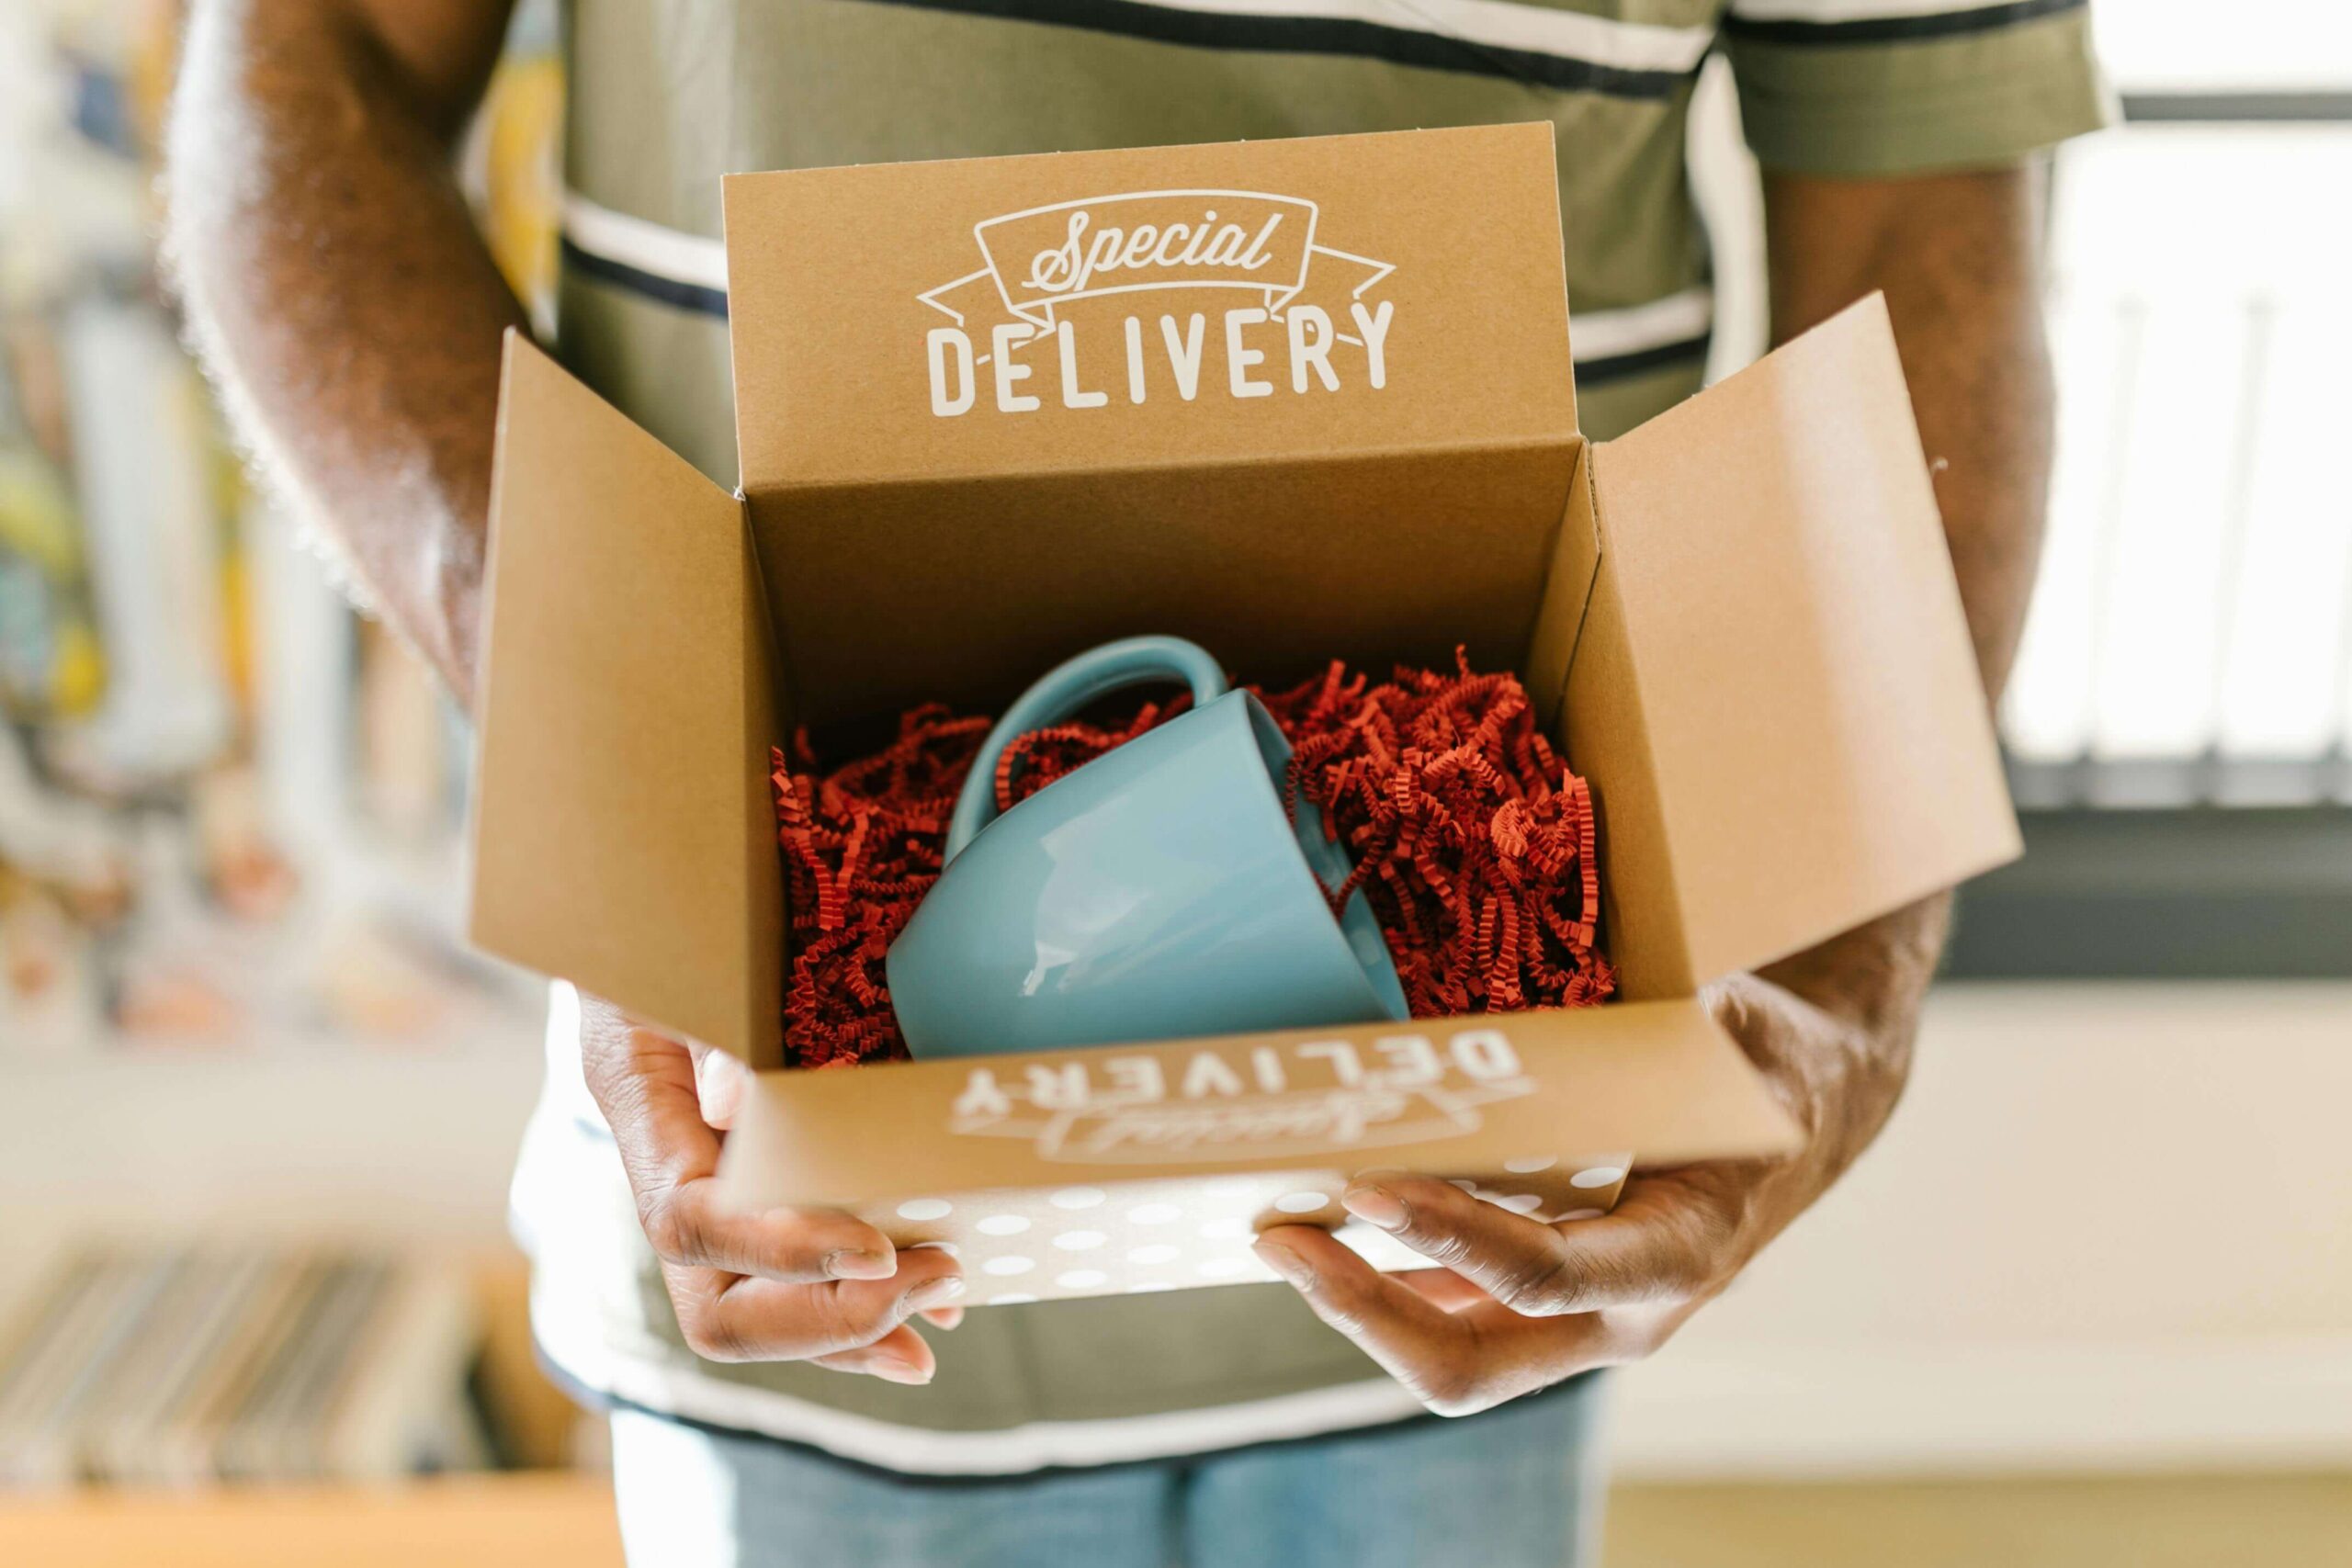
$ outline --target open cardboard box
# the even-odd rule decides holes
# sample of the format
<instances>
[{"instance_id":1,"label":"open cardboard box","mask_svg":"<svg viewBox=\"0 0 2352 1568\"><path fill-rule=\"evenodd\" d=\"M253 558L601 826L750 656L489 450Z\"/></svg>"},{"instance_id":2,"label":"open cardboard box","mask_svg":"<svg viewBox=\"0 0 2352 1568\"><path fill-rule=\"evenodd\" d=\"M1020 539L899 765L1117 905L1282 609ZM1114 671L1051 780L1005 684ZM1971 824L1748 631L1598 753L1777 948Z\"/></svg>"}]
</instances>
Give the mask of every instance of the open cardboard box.
<instances>
[{"instance_id":1,"label":"open cardboard box","mask_svg":"<svg viewBox=\"0 0 2352 1568\"><path fill-rule=\"evenodd\" d=\"M1263 1279L1247 1243L1256 1224L1343 1219L1333 1197L1348 1172L1377 1163L1454 1177L1517 1210L1555 1217L1607 1208L1630 1162L1771 1154L1792 1145L1789 1119L1695 996L1707 979L1768 962L2014 856L2019 843L1885 309L1873 298L1622 440L1591 445L1578 433L1548 124L749 175L725 187L741 493L724 493L519 339L510 339L502 410L470 926L476 942L764 1067L777 1063L786 931L768 753L793 728L890 714L920 701L992 706L1069 653L1143 630L1196 638L1246 681L1290 682L1325 664L1514 667L1596 796L1601 817L1606 946L1623 980L1611 1006L818 1072L764 1072L728 1142L721 1182L740 1203L839 1203L910 1244L958 1247L980 1303ZM1414 1261L1374 1234L1359 1243L1383 1267Z\"/></svg>"}]
</instances>

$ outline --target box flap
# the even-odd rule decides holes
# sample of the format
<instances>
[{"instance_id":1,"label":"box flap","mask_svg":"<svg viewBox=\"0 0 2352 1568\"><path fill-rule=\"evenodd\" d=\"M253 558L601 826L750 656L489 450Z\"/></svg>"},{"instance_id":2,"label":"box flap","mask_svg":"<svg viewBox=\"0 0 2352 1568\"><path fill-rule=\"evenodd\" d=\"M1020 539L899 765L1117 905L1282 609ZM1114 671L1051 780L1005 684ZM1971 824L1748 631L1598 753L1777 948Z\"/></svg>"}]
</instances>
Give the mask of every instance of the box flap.
<instances>
[{"instance_id":1,"label":"box flap","mask_svg":"<svg viewBox=\"0 0 2352 1568\"><path fill-rule=\"evenodd\" d=\"M738 418L746 493L797 714L813 724L926 700L989 704L1090 642L1144 627L1194 637L1250 678L1294 679L1335 656L1443 662L1460 641L1494 662L1523 653L1577 450L1551 126L1533 125L731 176L726 189Z\"/></svg>"},{"instance_id":2,"label":"box flap","mask_svg":"<svg viewBox=\"0 0 2352 1568\"><path fill-rule=\"evenodd\" d=\"M844 1203L992 1189L1394 1165L1434 1174L1502 1169L1510 1160L1628 1147L1657 1164L1781 1153L1794 1145L1796 1131L1753 1066L1693 998L1597 1008L1235 1036L1147 1045L763 1075L730 1133L720 1175L731 1203L749 1208L786 1203Z\"/></svg>"},{"instance_id":3,"label":"box flap","mask_svg":"<svg viewBox=\"0 0 2352 1568\"><path fill-rule=\"evenodd\" d=\"M1091 469L1557 441L1576 429L1552 125L1538 124L777 172L729 176L724 194L738 430L744 490Z\"/></svg>"},{"instance_id":4,"label":"box flap","mask_svg":"<svg viewBox=\"0 0 2352 1568\"><path fill-rule=\"evenodd\" d=\"M568 979L655 1022L758 1061L775 1061L783 933L780 878L766 773L774 733L762 594L739 503L586 389L519 333L508 333L492 508L491 580L472 830L471 940L498 955Z\"/></svg>"},{"instance_id":5,"label":"box flap","mask_svg":"<svg viewBox=\"0 0 2352 1568\"><path fill-rule=\"evenodd\" d=\"M1883 300L1873 295L1724 383L1592 453L1603 559L1588 626L1615 625L1628 669L1611 685L1635 711L1616 731L1648 747L1653 797L1605 802L1614 882L1627 875L1621 820L1629 808L1646 815L1645 867L1667 874L1656 896L1677 902L1689 976L1695 980L1767 962L2014 857L2021 848L1984 697ZM1586 746L1579 762L1604 765Z\"/></svg>"}]
</instances>

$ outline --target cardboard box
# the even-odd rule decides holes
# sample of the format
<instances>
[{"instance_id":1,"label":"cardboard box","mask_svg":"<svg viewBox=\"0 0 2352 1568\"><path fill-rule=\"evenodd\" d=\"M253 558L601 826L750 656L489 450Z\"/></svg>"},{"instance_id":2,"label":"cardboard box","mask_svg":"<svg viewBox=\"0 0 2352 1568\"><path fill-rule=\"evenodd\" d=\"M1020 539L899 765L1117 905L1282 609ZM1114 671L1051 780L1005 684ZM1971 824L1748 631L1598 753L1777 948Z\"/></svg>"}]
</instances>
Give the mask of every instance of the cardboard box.
<instances>
[{"instance_id":1,"label":"cardboard box","mask_svg":"<svg viewBox=\"0 0 2352 1568\"><path fill-rule=\"evenodd\" d=\"M1247 1245L1252 1226L1291 1218L1335 1224L1345 1174L1378 1163L1455 1177L1514 1208L1552 1217L1606 1209L1630 1162L1770 1154L1796 1135L1768 1089L1695 998L1705 980L1768 962L2014 856L2019 842L1884 307L1873 298L1623 439L1594 446L1578 430L1548 124L741 175L725 188L741 494L721 492L519 339L509 340L499 452L470 928L478 943L764 1066L776 1063L786 926L767 766L779 736L932 701L995 705L1061 658L1113 637L1162 630L1200 640L1245 681L1295 681L1328 661L1514 666L1599 800L1608 948L1623 983L1609 1007L811 1073L765 1072L729 1142L721 1181L742 1204L841 1203L906 1242L959 1247L980 1303L1264 1278ZM1384 1267L1414 1260L1371 1234L1360 1245Z\"/></svg>"}]
</instances>

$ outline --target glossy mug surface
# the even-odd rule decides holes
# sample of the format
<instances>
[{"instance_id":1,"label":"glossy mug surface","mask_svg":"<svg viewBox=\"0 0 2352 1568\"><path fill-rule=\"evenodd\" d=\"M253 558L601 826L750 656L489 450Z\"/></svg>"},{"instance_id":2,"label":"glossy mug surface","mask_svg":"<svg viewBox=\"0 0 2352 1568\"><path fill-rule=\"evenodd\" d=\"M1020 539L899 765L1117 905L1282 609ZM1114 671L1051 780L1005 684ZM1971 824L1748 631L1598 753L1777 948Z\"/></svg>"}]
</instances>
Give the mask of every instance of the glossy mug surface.
<instances>
[{"instance_id":1,"label":"glossy mug surface","mask_svg":"<svg viewBox=\"0 0 2352 1568\"><path fill-rule=\"evenodd\" d=\"M1383 937L1360 891L1335 920L1324 892L1350 873L1345 850L1325 840L1318 813L1301 801L1294 825L1281 800L1290 748L1264 707L1248 693L1232 691L1206 651L1175 637L1136 637L1094 649L1049 672L1010 707L985 740L950 822L944 870L887 955L888 978L899 1023L916 1057L944 1057L1407 1018L1407 1002ZM999 756L1022 733L1063 720L1110 691L1170 678L1191 685L1195 707L1072 772L996 818L992 786Z\"/></svg>"}]
</instances>

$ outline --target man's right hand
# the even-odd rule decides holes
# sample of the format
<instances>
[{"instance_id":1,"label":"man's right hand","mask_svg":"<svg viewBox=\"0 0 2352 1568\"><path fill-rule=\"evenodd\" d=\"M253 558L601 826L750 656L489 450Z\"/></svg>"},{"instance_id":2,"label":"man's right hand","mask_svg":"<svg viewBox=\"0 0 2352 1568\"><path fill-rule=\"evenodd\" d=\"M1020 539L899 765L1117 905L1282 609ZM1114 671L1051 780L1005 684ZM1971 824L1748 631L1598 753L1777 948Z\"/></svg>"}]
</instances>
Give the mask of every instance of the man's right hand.
<instances>
[{"instance_id":1,"label":"man's right hand","mask_svg":"<svg viewBox=\"0 0 2352 1568\"><path fill-rule=\"evenodd\" d=\"M607 1004L582 998L582 1048L586 1081L618 1144L644 1232L658 1257L685 1342L698 1355L719 1361L797 1360L914 1385L928 1382L936 1370L932 1349L906 1321L918 1312L941 1327L955 1327L965 1286L957 1262L944 1249L926 1247L898 1253L881 1232L839 1211L786 1209L747 1214L720 1209L713 1179L723 1135L749 1082L748 1068L721 1052L689 1044L637 1023Z\"/></svg>"}]
</instances>

